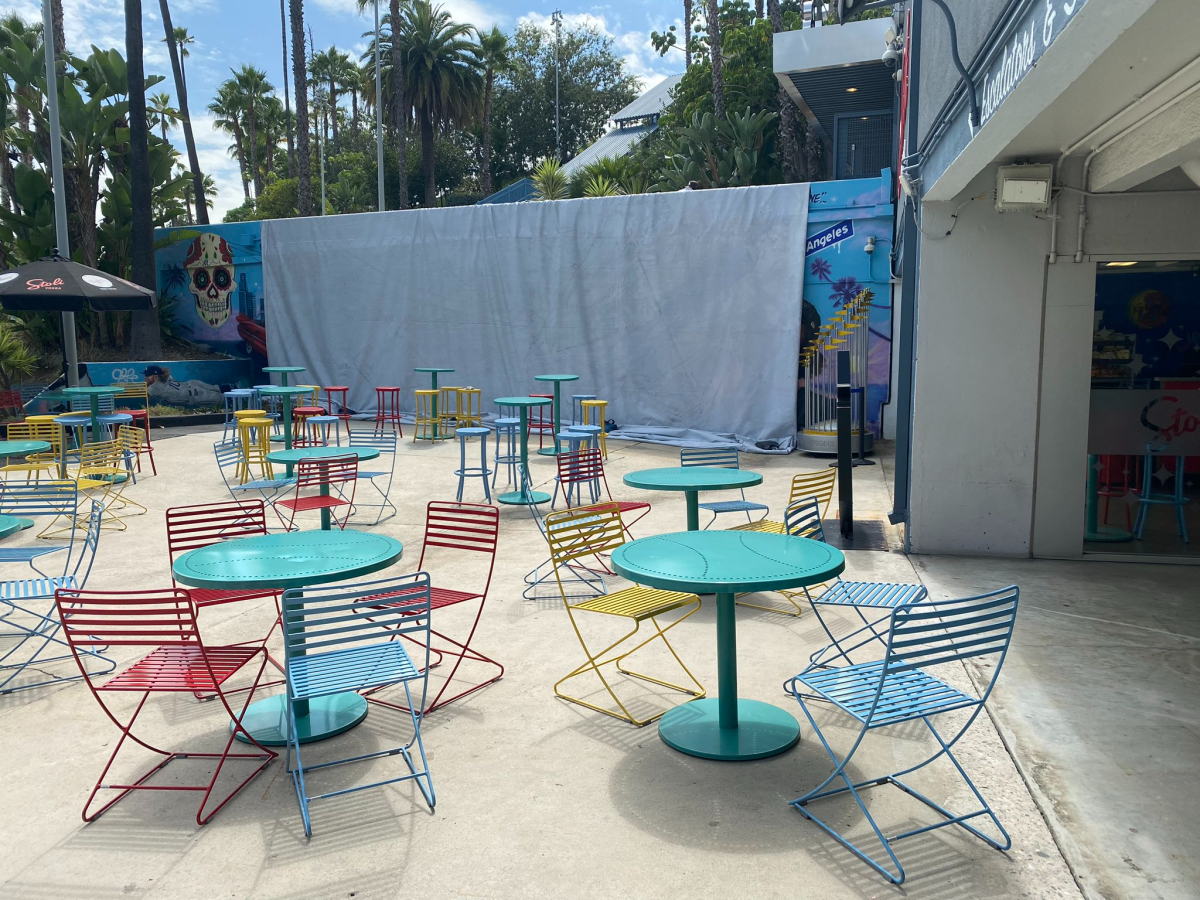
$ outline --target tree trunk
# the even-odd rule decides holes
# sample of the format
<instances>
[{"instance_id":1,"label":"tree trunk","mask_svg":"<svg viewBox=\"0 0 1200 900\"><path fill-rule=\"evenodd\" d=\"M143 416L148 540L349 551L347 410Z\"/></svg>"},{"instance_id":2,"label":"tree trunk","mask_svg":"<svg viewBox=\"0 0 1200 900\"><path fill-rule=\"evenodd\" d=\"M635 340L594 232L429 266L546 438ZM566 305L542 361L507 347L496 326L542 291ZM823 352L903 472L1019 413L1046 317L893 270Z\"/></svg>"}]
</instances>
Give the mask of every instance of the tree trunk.
<instances>
[{"instance_id":1,"label":"tree trunk","mask_svg":"<svg viewBox=\"0 0 1200 900\"><path fill-rule=\"evenodd\" d=\"M713 102L714 112L717 119L723 119L725 115L723 75L723 62L721 48L722 43L720 29L718 4L717 0L707 0L708 26L713 88Z\"/></svg>"},{"instance_id":2,"label":"tree trunk","mask_svg":"<svg viewBox=\"0 0 1200 900\"><path fill-rule=\"evenodd\" d=\"M298 212L300 216L312 216L314 211L312 189L309 123L307 97L307 56L304 32L303 11L303 0L289 0L291 14L293 74L296 98L297 124L297 142Z\"/></svg>"},{"instance_id":3,"label":"tree trunk","mask_svg":"<svg viewBox=\"0 0 1200 900\"><path fill-rule=\"evenodd\" d=\"M127 61L130 140L130 176L132 216L132 281L145 287L155 289L156 283L154 264L148 135L143 64L142 15L141 0L125 0L126 57ZM131 351L133 359L158 359L162 354L160 330L157 309L134 312Z\"/></svg>"},{"instance_id":4,"label":"tree trunk","mask_svg":"<svg viewBox=\"0 0 1200 900\"><path fill-rule=\"evenodd\" d=\"M192 175L193 189L198 196L203 196L203 176L199 165L196 145L189 112L186 85L183 73L182 59L175 41L168 0L159 0L160 12L165 31L173 75L175 80L180 118L184 134L189 166ZM207 209L201 204L197 211L197 223L204 225L209 224Z\"/></svg>"},{"instance_id":5,"label":"tree trunk","mask_svg":"<svg viewBox=\"0 0 1200 900\"><path fill-rule=\"evenodd\" d=\"M755 15L757 19L762 19L764 14L763 0L755 0Z\"/></svg>"},{"instance_id":6,"label":"tree trunk","mask_svg":"<svg viewBox=\"0 0 1200 900\"><path fill-rule=\"evenodd\" d=\"M691 55L690 45L692 34L693 8L693 0L684 0L683 4L684 10L684 39L685 61L685 68L690 69L692 60Z\"/></svg>"},{"instance_id":7,"label":"tree trunk","mask_svg":"<svg viewBox=\"0 0 1200 900\"><path fill-rule=\"evenodd\" d=\"M294 142L294 131L292 123L289 88L287 32L287 17L285 7L285 0L280 0L284 82L285 90L285 126L287 145L288 177L292 178L296 177L296 164Z\"/></svg>"},{"instance_id":8,"label":"tree trunk","mask_svg":"<svg viewBox=\"0 0 1200 900\"><path fill-rule=\"evenodd\" d=\"M54 50L56 60L61 60L66 51L64 22L62 0L51 0L51 12L53 28Z\"/></svg>"},{"instance_id":9,"label":"tree trunk","mask_svg":"<svg viewBox=\"0 0 1200 900\"><path fill-rule=\"evenodd\" d=\"M420 121L424 177L425 183L425 200L423 205L427 208L431 208L435 205L436 193L434 147L434 127L432 118L427 111L423 110L420 113Z\"/></svg>"},{"instance_id":10,"label":"tree trunk","mask_svg":"<svg viewBox=\"0 0 1200 900\"><path fill-rule=\"evenodd\" d=\"M493 193L493 185L491 169L491 123L492 101L495 75L493 69L489 66L486 72L483 118L483 131L481 175L483 193L486 197Z\"/></svg>"},{"instance_id":11,"label":"tree trunk","mask_svg":"<svg viewBox=\"0 0 1200 900\"><path fill-rule=\"evenodd\" d=\"M329 85L329 116L331 124L333 148L335 156L340 152L339 143L339 135L337 119L337 106L336 102L337 98L336 83L332 78Z\"/></svg>"},{"instance_id":12,"label":"tree trunk","mask_svg":"<svg viewBox=\"0 0 1200 900\"><path fill-rule=\"evenodd\" d=\"M250 146L250 166L255 189L255 197L261 196L263 181L258 162L258 148L256 116L254 98L251 97L248 104L247 117L247 136Z\"/></svg>"},{"instance_id":13,"label":"tree trunk","mask_svg":"<svg viewBox=\"0 0 1200 900\"><path fill-rule=\"evenodd\" d=\"M399 209L404 210L409 208L407 156L407 105L405 101L405 86L403 70L403 61L400 57L399 41L400 23L400 0L390 0L390 14L392 46L391 61L391 76L395 125L397 134L399 190Z\"/></svg>"},{"instance_id":14,"label":"tree trunk","mask_svg":"<svg viewBox=\"0 0 1200 900\"><path fill-rule=\"evenodd\" d=\"M352 113L352 149L357 145L357 141L359 130L358 95L357 89L351 89Z\"/></svg>"},{"instance_id":15,"label":"tree trunk","mask_svg":"<svg viewBox=\"0 0 1200 900\"><path fill-rule=\"evenodd\" d=\"M796 111L790 97L781 86L779 92L780 117L779 128L781 165L784 181L790 183L800 180L801 162L799 148ZM780 4L780 0L767 0L767 9L773 32L777 34L784 30Z\"/></svg>"},{"instance_id":16,"label":"tree trunk","mask_svg":"<svg viewBox=\"0 0 1200 900\"><path fill-rule=\"evenodd\" d=\"M239 165L240 175L246 201L251 199L249 170L244 150L244 139L242 130L238 121L233 119L235 150ZM202 193L196 195L202 196Z\"/></svg>"}]
</instances>

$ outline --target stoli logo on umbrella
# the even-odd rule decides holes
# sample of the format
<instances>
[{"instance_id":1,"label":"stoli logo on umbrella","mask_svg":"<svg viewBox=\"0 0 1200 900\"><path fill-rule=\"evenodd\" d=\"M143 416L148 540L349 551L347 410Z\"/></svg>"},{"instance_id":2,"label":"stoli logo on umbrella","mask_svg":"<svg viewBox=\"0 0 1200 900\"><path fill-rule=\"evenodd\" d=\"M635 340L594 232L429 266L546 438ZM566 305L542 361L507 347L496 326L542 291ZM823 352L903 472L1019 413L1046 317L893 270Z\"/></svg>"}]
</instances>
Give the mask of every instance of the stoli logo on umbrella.
<instances>
[{"instance_id":1,"label":"stoli logo on umbrella","mask_svg":"<svg viewBox=\"0 0 1200 900\"><path fill-rule=\"evenodd\" d=\"M63 279L59 278L49 281L39 278L26 280L27 287L31 290L39 290L43 289L52 290L61 290L64 283Z\"/></svg>"}]
</instances>

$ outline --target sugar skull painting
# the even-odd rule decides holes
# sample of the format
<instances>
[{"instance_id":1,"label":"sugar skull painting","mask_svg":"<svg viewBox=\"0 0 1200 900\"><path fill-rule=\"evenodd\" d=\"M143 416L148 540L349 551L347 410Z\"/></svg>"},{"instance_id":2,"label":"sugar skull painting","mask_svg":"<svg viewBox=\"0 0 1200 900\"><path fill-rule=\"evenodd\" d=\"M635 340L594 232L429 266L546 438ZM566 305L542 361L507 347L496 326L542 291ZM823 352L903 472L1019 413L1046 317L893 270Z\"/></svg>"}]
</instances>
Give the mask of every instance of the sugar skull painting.
<instances>
[{"instance_id":1,"label":"sugar skull painting","mask_svg":"<svg viewBox=\"0 0 1200 900\"><path fill-rule=\"evenodd\" d=\"M235 286L233 256L225 239L214 233L203 233L194 239L187 253L184 264L188 277L189 289L195 298L197 313L203 321L213 328L220 328L231 316L231 296Z\"/></svg>"}]
</instances>

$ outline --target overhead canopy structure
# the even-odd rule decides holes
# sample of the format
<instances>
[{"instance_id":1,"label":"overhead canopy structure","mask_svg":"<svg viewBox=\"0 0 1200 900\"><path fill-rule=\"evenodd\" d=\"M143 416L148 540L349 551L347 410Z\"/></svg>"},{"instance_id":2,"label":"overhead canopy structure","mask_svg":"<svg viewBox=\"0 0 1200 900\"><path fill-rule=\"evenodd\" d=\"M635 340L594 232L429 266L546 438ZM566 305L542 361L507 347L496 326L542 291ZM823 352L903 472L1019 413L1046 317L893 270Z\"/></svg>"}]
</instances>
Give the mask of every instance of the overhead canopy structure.
<instances>
[{"instance_id":1,"label":"overhead canopy structure","mask_svg":"<svg viewBox=\"0 0 1200 900\"><path fill-rule=\"evenodd\" d=\"M677 74L668 77L644 93L611 117L615 127L597 140L564 165L563 169L568 178L580 169L601 159L616 158L629 154L637 144L656 129L660 115L671 102L671 93L684 76Z\"/></svg>"},{"instance_id":2,"label":"overhead canopy structure","mask_svg":"<svg viewBox=\"0 0 1200 900\"><path fill-rule=\"evenodd\" d=\"M87 308L97 311L129 311L153 309L156 301L155 292L120 278L54 255L0 274L0 305L9 310L26 311L80 312Z\"/></svg>"},{"instance_id":3,"label":"overhead canopy structure","mask_svg":"<svg viewBox=\"0 0 1200 900\"><path fill-rule=\"evenodd\" d=\"M833 149L833 178L873 177L892 160L892 114L896 90L892 69L880 59L887 46L885 36L894 25L889 18L849 22L843 26L807 28L778 33L774 36L773 67L776 77L813 129Z\"/></svg>"}]
</instances>

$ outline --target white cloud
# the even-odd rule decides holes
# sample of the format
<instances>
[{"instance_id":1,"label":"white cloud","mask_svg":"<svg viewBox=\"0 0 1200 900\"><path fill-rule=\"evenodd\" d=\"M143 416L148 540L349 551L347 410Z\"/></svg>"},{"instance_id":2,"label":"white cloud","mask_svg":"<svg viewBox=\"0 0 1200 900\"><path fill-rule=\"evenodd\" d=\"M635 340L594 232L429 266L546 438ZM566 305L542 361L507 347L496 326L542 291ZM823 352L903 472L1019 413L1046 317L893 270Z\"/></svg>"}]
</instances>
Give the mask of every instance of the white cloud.
<instances>
[{"instance_id":1,"label":"white cloud","mask_svg":"<svg viewBox=\"0 0 1200 900\"><path fill-rule=\"evenodd\" d=\"M506 17L476 0L435 0L447 9L456 21L468 23L482 29L488 29L494 24L501 24ZM333 15L359 17L356 0L314 0L316 6ZM365 21L373 22L374 15L373 6L368 5L361 17ZM381 17L387 13L389 4L387 0L379 0Z\"/></svg>"},{"instance_id":2,"label":"white cloud","mask_svg":"<svg viewBox=\"0 0 1200 900\"><path fill-rule=\"evenodd\" d=\"M197 148L198 161L201 171L212 178L218 190L210 216L211 222L220 222L228 210L241 205L245 199L237 160L229 155L228 149L232 142L232 137L214 126L215 116L204 113L192 115L192 126ZM168 137L181 154L180 162L187 166L186 148L182 128L177 126L168 130Z\"/></svg>"}]
</instances>

